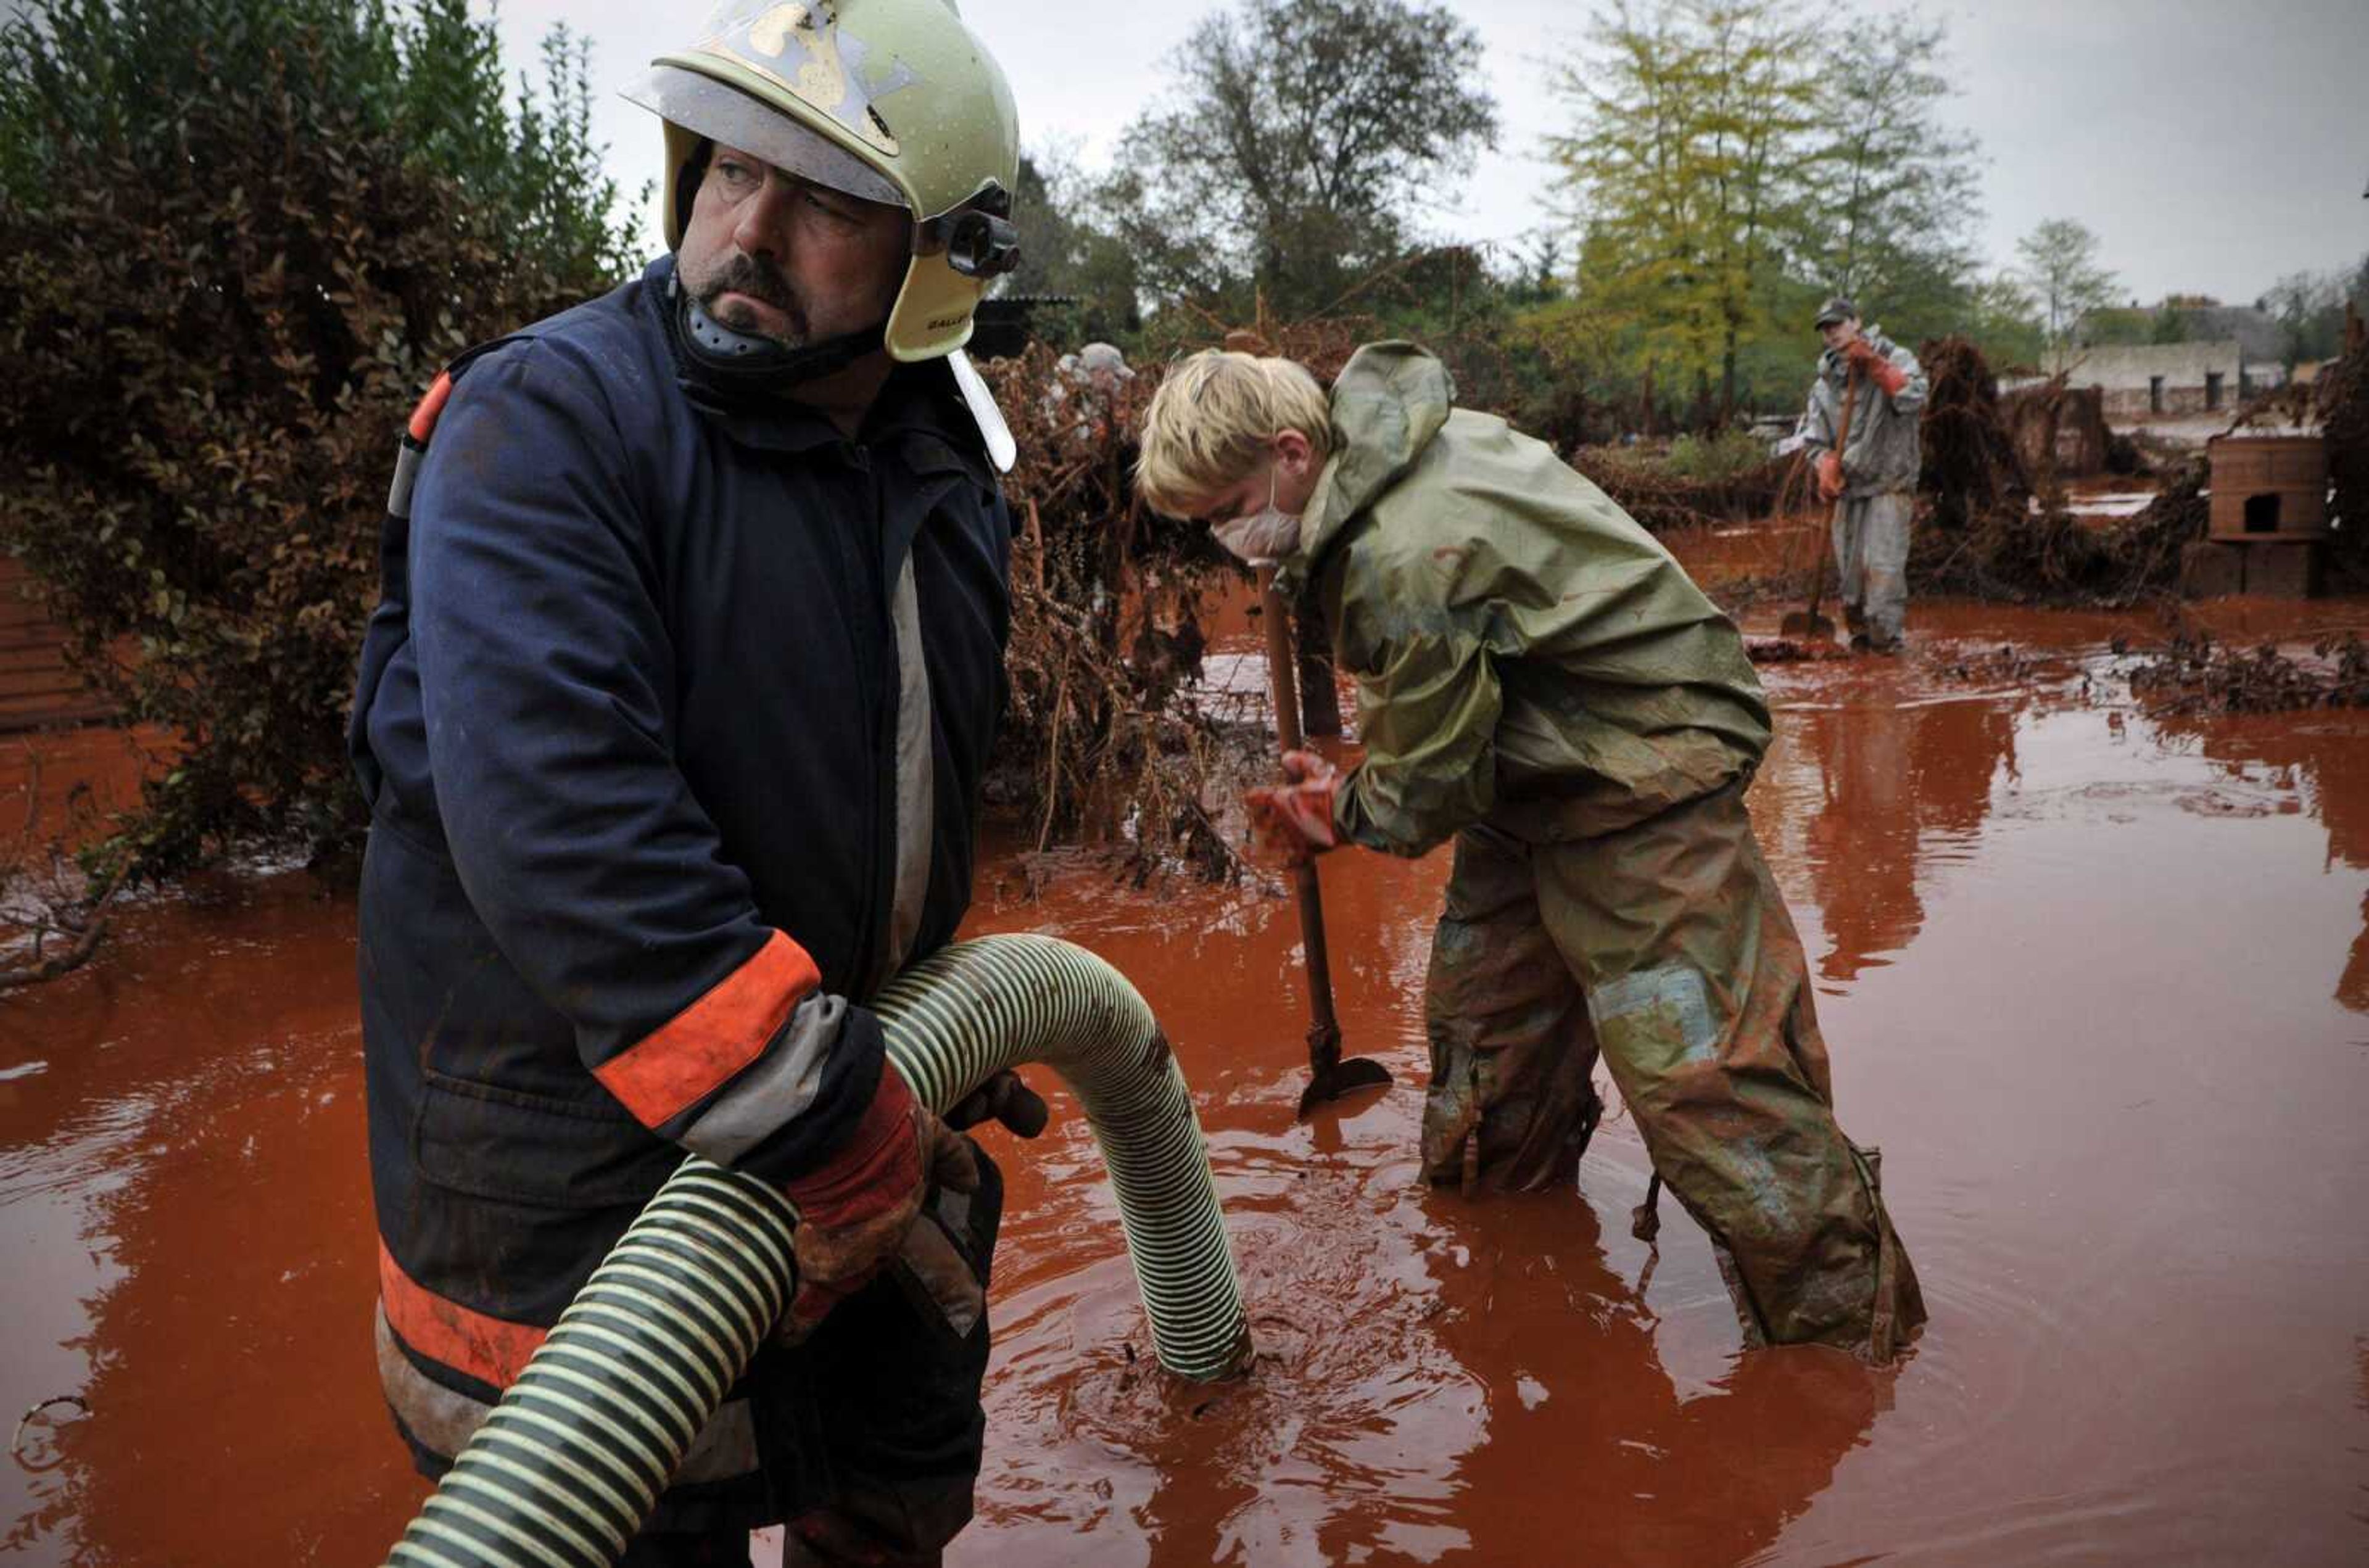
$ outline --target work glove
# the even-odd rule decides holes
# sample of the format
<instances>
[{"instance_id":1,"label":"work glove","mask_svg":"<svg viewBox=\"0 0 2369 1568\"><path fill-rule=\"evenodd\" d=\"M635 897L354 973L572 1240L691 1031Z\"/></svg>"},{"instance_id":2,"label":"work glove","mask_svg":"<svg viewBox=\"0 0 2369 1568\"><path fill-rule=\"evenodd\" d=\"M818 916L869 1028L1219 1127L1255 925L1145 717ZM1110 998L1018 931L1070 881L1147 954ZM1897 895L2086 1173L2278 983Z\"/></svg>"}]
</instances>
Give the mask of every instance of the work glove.
<instances>
[{"instance_id":1,"label":"work glove","mask_svg":"<svg viewBox=\"0 0 2369 1568\"><path fill-rule=\"evenodd\" d=\"M1323 759L1311 751L1286 751L1281 761L1287 784L1252 788L1243 796L1254 836L1263 847L1296 864L1339 845L1333 814L1340 774Z\"/></svg>"},{"instance_id":2,"label":"work glove","mask_svg":"<svg viewBox=\"0 0 2369 1568\"><path fill-rule=\"evenodd\" d=\"M1907 374L1880 353L1865 336L1853 338L1843 350L1847 361L1862 373L1870 377L1887 396L1896 396L1906 385Z\"/></svg>"},{"instance_id":3,"label":"work glove","mask_svg":"<svg viewBox=\"0 0 2369 1568\"><path fill-rule=\"evenodd\" d=\"M991 1118L1020 1138L1031 1139L1040 1135L1050 1118L1047 1104L1009 1068L994 1073L948 1112L944 1119L948 1127L961 1132Z\"/></svg>"},{"instance_id":4,"label":"work glove","mask_svg":"<svg viewBox=\"0 0 2369 1568\"><path fill-rule=\"evenodd\" d=\"M1845 485L1840 456L1832 450L1820 453L1814 465L1819 495L1828 502L1839 499L1843 495Z\"/></svg>"},{"instance_id":5,"label":"work glove","mask_svg":"<svg viewBox=\"0 0 2369 1568\"><path fill-rule=\"evenodd\" d=\"M802 1338L838 1301L870 1282L902 1249L933 1181L958 1192L977 1191L980 1178L973 1145L917 1099L892 1061L884 1061L875 1095L847 1144L824 1165L784 1185L800 1218L792 1240L798 1281L784 1327L786 1338Z\"/></svg>"}]
</instances>

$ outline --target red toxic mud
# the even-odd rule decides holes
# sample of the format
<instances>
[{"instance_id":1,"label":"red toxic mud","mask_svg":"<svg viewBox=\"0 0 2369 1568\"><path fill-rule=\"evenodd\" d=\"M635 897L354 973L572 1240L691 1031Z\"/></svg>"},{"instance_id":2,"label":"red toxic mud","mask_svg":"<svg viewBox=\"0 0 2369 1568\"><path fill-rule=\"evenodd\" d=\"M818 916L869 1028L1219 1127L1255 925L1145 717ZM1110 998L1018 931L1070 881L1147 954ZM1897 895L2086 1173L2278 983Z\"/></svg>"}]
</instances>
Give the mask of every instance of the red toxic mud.
<instances>
[{"instance_id":1,"label":"red toxic mud","mask_svg":"<svg viewBox=\"0 0 2369 1568\"><path fill-rule=\"evenodd\" d=\"M1632 1127L1615 1111L1570 1191L1471 1201L1414 1185L1425 944L1447 865L1342 853L1323 864L1334 975L1348 1048L1386 1060L1400 1086L1296 1123L1305 1059L1295 918L1280 887L1133 891L1083 864L1031 904L1009 859L985 867L974 931L1044 929L1093 946L1131 975L1162 1018L1201 1107L1262 1356L1249 1378L1214 1388L1175 1385L1157 1370L1094 1147L1066 1094L1036 1145L990 1136L1010 1180L978 1518L948 1556L955 1565L2184 1562L2357 1562L2369 1553L2369 1234L2358 1214L2369 1180L2369 720L2347 713L2157 723L2128 703L2107 639L2153 634L2146 620L1916 606L1907 658L1769 668L1780 736L1750 800L1813 958L1844 1126L1883 1149L1886 1194L1933 1310L1917 1349L1885 1372L1822 1350L1744 1354L1707 1242L1671 1203L1656 1253L1628 1233L1647 1169ZM98 965L0 1005L0 1405L8 1418L51 1394L80 1398L33 1421L0 1477L1 1539L27 1563L374 1562L420 1497L376 1399L370 1345L372 1267L349 904L281 877L214 882L132 913ZM2358 605L2214 612L2245 635L2369 622ZM1979 658L2007 640L2021 650L2013 680Z\"/></svg>"}]
</instances>

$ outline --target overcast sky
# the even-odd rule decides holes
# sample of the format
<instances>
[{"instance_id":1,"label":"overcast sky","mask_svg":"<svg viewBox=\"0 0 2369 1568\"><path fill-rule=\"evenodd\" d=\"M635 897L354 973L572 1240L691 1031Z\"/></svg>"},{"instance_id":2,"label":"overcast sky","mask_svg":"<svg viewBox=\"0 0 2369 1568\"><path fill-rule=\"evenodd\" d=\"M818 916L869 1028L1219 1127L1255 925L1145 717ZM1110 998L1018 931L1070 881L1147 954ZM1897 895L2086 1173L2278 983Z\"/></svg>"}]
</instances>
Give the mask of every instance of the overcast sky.
<instances>
[{"instance_id":1,"label":"overcast sky","mask_svg":"<svg viewBox=\"0 0 2369 1568\"><path fill-rule=\"evenodd\" d=\"M2249 302L2284 273L2352 264L2369 249L2369 5L2361 0L1937 0L1922 9L1947 21L1955 97L1949 117L1980 137L1984 158L1981 246L1992 267L2012 264L2015 240L2047 217L2075 217L2097 232L2125 293L2150 303L2173 291ZM1105 166L1123 126L1168 84L1163 60L1211 6L1148 6L1125 0L964 0L963 13L1008 72L1030 148L1068 146L1088 168ZM1428 220L1440 236L1516 243L1537 231L1552 172L1534 153L1566 117L1547 86L1552 61L1569 56L1589 7L1574 0L1463 0L1454 8L1479 30L1502 121L1500 145ZM596 79L622 86L655 53L685 41L706 6L653 6L645 0L505 0L502 22L509 58L525 63L546 27L563 17L594 41ZM658 174L659 137L648 116L606 94L597 120L621 185L633 191Z\"/></svg>"}]
</instances>

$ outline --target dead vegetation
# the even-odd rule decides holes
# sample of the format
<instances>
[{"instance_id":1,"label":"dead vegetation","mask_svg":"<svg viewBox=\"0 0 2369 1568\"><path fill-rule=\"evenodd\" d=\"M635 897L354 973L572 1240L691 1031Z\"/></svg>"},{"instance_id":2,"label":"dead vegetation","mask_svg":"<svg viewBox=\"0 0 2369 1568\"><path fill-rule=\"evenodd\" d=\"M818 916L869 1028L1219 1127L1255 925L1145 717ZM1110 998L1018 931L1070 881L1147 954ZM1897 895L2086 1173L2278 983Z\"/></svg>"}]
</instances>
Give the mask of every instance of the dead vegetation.
<instances>
[{"instance_id":1,"label":"dead vegetation","mask_svg":"<svg viewBox=\"0 0 2369 1568\"><path fill-rule=\"evenodd\" d=\"M42 821L42 764L37 752L29 758L20 788L27 804L24 824L0 852L0 992L50 980L78 968L91 957L106 936L114 903L126 886L132 863L124 855L94 873L68 846L96 838L101 817L87 786L78 786L66 797L67 824L54 832Z\"/></svg>"},{"instance_id":2,"label":"dead vegetation","mask_svg":"<svg viewBox=\"0 0 2369 1568\"><path fill-rule=\"evenodd\" d=\"M1922 483L1934 493L1933 527L1919 530L1912 546L1910 576L1915 589L2042 605L2125 606L2177 586L2182 546L2203 534L2207 520L2204 464L2194 459L2139 513L2104 528L2086 523L2065 509L2050 465L2035 475L1981 353L1962 338L1947 338L1923 346L1931 392L1922 427L1925 446ZM2052 382L2029 406L2063 413L2065 388ZM2056 452L2052 420L2047 452Z\"/></svg>"},{"instance_id":3,"label":"dead vegetation","mask_svg":"<svg viewBox=\"0 0 2369 1568\"><path fill-rule=\"evenodd\" d=\"M2203 535L2208 515L2205 464L2197 458L2138 513L2104 529L2083 522L2051 497L2036 508L2027 503L2001 505L1976 515L1962 530L1921 529L1911 545L1911 584L1920 592L1952 593L2002 601L2059 606L2123 607L2175 589L2183 545Z\"/></svg>"},{"instance_id":4,"label":"dead vegetation","mask_svg":"<svg viewBox=\"0 0 2369 1568\"><path fill-rule=\"evenodd\" d=\"M1806 466L1796 457L1778 458L1730 475L1700 478L1673 474L1658 462L1615 447L1582 447L1572 453L1569 462L1642 526L1655 533L1780 515L1806 498Z\"/></svg>"},{"instance_id":5,"label":"dead vegetation","mask_svg":"<svg viewBox=\"0 0 2369 1568\"><path fill-rule=\"evenodd\" d=\"M1108 851L1139 883L1174 866L1214 880L1236 876L1241 862L1207 808L1219 781L1236 771L1221 727L1192 697L1202 657L1204 601L1228 568L1195 529L1150 514L1133 496L1134 430L1158 381L1154 370L1102 384L1059 371L1053 352L1041 345L987 369L1021 453L1004 486L1018 523L1012 567L1013 617L1007 651L1008 695L998 773L989 780L989 801L1021 820L1035 854L1083 836Z\"/></svg>"},{"instance_id":6,"label":"dead vegetation","mask_svg":"<svg viewBox=\"0 0 2369 1568\"><path fill-rule=\"evenodd\" d=\"M2192 715L2293 712L2314 709L2369 706L2369 647L2354 633L2323 638L2313 644L2310 659L2291 657L2271 642L2242 652L2193 631L2178 634L2164 650L2143 657L2128 674L2133 695L2150 709L2167 715Z\"/></svg>"},{"instance_id":7,"label":"dead vegetation","mask_svg":"<svg viewBox=\"0 0 2369 1568\"><path fill-rule=\"evenodd\" d=\"M2327 443L2334 516L2341 521L2330 547L2338 569L2355 581L2369 580L2369 330L2357 314L2348 317L2347 351L2339 359L2323 366L2315 386L2317 396L2316 416Z\"/></svg>"}]
</instances>

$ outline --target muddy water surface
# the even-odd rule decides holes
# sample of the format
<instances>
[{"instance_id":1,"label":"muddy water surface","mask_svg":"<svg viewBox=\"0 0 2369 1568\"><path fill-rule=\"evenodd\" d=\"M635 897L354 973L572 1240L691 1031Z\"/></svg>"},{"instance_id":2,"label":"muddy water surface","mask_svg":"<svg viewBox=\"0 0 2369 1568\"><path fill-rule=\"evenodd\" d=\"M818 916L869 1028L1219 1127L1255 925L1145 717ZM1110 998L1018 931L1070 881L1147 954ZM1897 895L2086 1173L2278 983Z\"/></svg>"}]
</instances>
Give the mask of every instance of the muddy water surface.
<instances>
[{"instance_id":1,"label":"muddy water surface","mask_svg":"<svg viewBox=\"0 0 2369 1568\"><path fill-rule=\"evenodd\" d=\"M1136 892L1082 870L1036 903L999 900L1010 865L984 872L976 931L1045 929L1093 945L1132 975L1167 1024L1201 1105L1264 1357L1251 1379L1219 1389L1181 1389L1157 1374L1093 1146L1072 1113L1032 1148L995 1135L1011 1182L979 1514L954 1563L2358 1562L2369 1553L2369 719L2346 714L2157 724L2128 706L2105 641L2137 622L1919 606L1908 660L1770 669L1780 733L1751 801L1813 957L1846 1127L1884 1149L1887 1194L1934 1312L1914 1356L1883 1374L1820 1350L1744 1355L1706 1243L1671 1204L1657 1252L1628 1234L1646 1165L1625 1119L1607 1124L1572 1191L1471 1203L1414 1186L1422 968L1446 862L1335 855L1323 871L1349 1044L1392 1065L1400 1088L1299 1126L1302 1014L1290 905L1262 890ZM99 966L0 1007L0 1410L74 1392L89 1407L37 1420L0 1477L0 1537L29 1563L372 1562L420 1495L377 1406L367 1336L372 1282L348 905L291 877L217 884L136 913ZM2369 620L2358 606L2216 611L2255 635ZM1980 656L2011 636L2040 668L1994 677Z\"/></svg>"}]
</instances>

